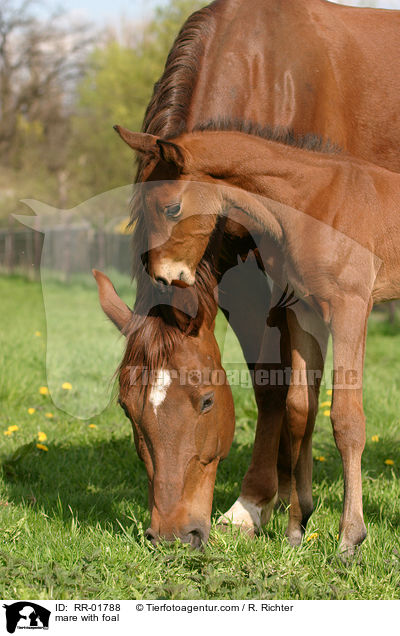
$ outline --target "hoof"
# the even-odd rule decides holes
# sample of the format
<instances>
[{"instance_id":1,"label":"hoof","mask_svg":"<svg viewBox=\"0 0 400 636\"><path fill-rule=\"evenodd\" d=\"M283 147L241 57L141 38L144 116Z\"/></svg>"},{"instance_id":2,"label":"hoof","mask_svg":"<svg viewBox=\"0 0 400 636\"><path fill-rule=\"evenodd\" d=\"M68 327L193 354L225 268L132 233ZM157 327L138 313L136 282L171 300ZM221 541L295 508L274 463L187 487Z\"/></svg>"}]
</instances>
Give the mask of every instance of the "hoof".
<instances>
[{"instance_id":1,"label":"hoof","mask_svg":"<svg viewBox=\"0 0 400 636\"><path fill-rule=\"evenodd\" d=\"M223 526L227 527L234 526L247 535L253 537L259 532L262 526L268 522L277 499L276 495L271 501L266 504L258 505L241 496L240 496L228 511L217 520L217 524L219 527Z\"/></svg>"},{"instance_id":2,"label":"hoof","mask_svg":"<svg viewBox=\"0 0 400 636\"><path fill-rule=\"evenodd\" d=\"M301 545L303 539L304 533L303 531L299 529L289 531L288 529L286 532L286 537L289 543L292 547L297 547Z\"/></svg>"},{"instance_id":3,"label":"hoof","mask_svg":"<svg viewBox=\"0 0 400 636\"><path fill-rule=\"evenodd\" d=\"M221 532L228 533L234 531L238 531L242 534L252 539L259 533L253 526L247 526L243 524L236 524L232 522L228 522L221 516L217 521L216 529Z\"/></svg>"}]
</instances>

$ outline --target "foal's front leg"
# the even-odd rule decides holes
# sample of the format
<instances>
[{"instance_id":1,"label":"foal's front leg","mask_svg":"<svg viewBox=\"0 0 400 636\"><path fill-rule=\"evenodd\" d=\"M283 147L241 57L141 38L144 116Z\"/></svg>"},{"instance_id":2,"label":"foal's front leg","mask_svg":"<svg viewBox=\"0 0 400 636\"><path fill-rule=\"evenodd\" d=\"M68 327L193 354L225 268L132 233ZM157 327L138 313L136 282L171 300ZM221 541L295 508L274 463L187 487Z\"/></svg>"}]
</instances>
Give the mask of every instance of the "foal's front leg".
<instances>
[{"instance_id":1,"label":"foal's front leg","mask_svg":"<svg viewBox=\"0 0 400 636\"><path fill-rule=\"evenodd\" d=\"M337 308L333 313L332 326L334 370L334 387L331 417L335 441L342 458L344 481L344 494L343 511L340 523L340 551L352 555L354 548L364 540L366 533L363 515L361 466L361 458L365 443L365 421L362 398L362 378L365 348L367 321L372 305L360 301L349 306Z\"/></svg>"}]
</instances>

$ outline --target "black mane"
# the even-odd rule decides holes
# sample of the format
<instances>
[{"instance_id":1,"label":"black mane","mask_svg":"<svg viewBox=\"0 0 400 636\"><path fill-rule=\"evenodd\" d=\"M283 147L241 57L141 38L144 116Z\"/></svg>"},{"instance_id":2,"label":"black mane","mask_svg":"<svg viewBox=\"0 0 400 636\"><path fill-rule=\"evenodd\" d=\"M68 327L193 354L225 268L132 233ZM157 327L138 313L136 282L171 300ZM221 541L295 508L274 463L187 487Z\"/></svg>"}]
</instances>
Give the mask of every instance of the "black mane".
<instances>
[{"instance_id":1,"label":"black mane","mask_svg":"<svg viewBox=\"0 0 400 636\"><path fill-rule=\"evenodd\" d=\"M218 131L234 131L256 136L268 140L310 151L336 154L341 152L341 148L331 141L311 132L304 135L297 135L292 128L288 128L280 126L262 126L257 123L240 119L219 118L215 120L210 120L197 125L193 128L193 132Z\"/></svg>"}]
</instances>

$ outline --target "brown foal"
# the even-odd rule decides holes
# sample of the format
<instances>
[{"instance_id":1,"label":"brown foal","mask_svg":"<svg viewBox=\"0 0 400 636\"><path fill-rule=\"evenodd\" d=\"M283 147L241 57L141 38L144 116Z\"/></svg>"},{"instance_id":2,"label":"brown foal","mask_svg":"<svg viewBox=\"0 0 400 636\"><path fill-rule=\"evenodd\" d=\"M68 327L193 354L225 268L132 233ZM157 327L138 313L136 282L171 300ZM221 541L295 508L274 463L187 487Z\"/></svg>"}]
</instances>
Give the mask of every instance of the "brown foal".
<instances>
[{"instance_id":1,"label":"brown foal","mask_svg":"<svg viewBox=\"0 0 400 636\"><path fill-rule=\"evenodd\" d=\"M258 235L259 250L266 271L282 289L288 282L300 302L288 309L287 329L290 337L297 338L299 323L303 329L301 342L292 342L292 350L301 368L318 369L324 356L329 331L333 336L334 388L331 416L335 440L342 458L344 474L344 504L340 527L342 550L350 551L365 538L366 531L363 519L361 477L361 457L365 441L365 424L362 401L362 377L367 319L373 303L399 298L400 292L400 256L397 248L400 238L400 176L309 139L298 141L298 147L235 131L206 131L183 135L174 140L165 141L154 136L120 129L121 136L136 150L174 167L175 179L168 182L149 182L143 200L149 237L149 272L155 279L161 278L170 283L177 279L192 286L196 270L220 216L232 208L253 235ZM292 475L288 533L291 543L298 543L304 529L304 521L311 512L308 471L313 418L304 419L301 413L317 407L307 402L313 393L291 381L287 399L288 420L291 438ZM276 459L280 431L278 427L267 451L270 460ZM173 205L177 211L173 219L165 212Z\"/></svg>"}]
</instances>

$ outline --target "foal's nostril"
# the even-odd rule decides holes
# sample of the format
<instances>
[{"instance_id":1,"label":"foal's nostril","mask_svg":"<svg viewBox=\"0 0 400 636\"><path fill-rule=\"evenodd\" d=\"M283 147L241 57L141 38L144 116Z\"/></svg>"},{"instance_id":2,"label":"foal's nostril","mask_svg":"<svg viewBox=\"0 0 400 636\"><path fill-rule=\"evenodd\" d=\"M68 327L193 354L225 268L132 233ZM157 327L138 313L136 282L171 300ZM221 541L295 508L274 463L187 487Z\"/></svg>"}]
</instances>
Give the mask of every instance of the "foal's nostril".
<instances>
[{"instance_id":1,"label":"foal's nostril","mask_svg":"<svg viewBox=\"0 0 400 636\"><path fill-rule=\"evenodd\" d=\"M164 277L158 276L154 278L156 279L155 280L158 284L160 288L166 287L168 286L168 282Z\"/></svg>"},{"instance_id":2,"label":"foal's nostril","mask_svg":"<svg viewBox=\"0 0 400 636\"><path fill-rule=\"evenodd\" d=\"M156 534L152 529L151 527L147 529L145 533L145 537L155 546L157 544L158 540L158 538Z\"/></svg>"}]
</instances>

